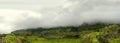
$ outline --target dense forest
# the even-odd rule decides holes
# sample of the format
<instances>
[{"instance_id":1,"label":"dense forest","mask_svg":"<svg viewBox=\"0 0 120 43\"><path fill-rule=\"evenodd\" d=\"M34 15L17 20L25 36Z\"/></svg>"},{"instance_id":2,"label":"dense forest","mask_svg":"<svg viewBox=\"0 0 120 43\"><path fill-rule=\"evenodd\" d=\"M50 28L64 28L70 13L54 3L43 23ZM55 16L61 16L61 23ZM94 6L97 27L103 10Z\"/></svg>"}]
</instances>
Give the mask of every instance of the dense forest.
<instances>
[{"instance_id":1,"label":"dense forest","mask_svg":"<svg viewBox=\"0 0 120 43\"><path fill-rule=\"evenodd\" d=\"M29 29L19 30L13 32L9 34L1 34L0 37L0 43L119 43L120 41L120 25L118 24L107 24L101 23L97 23L95 24L84 24L79 26L73 27L74 26L62 27L46 28L36 28L32 29L34 28Z\"/></svg>"}]
</instances>

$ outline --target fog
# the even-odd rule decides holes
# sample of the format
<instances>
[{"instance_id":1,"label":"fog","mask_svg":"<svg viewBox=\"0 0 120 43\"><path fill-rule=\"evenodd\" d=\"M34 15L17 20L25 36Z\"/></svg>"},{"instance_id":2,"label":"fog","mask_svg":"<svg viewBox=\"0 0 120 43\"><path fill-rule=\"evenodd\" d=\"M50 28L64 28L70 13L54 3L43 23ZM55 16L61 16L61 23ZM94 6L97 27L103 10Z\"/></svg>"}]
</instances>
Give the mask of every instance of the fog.
<instances>
[{"instance_id":1,"label":"fog","mask_svg":"<svg viewBox=\"0 0 120 43\"><path fill-rule=\"evenodd\" d=\"M5 2L0 4L1 5L3 6L0 6L0 33L9 33L16 30L32 28L36 28L40 27L45 28L49 28L63 26L61 27L70 26L78 26L84 24L82 23L87 23L89 24L99 22L105 23L109 23L120 24L120 1L118 0L60 0L62 1L58 0L50 0L52 1L44 0L46 1L40 0L24 0L26 1L22 0L23 1L17 0L12 0L10 1L6 0L4 1L0 0L0 2Z\"/></svg>"}]
</instances>

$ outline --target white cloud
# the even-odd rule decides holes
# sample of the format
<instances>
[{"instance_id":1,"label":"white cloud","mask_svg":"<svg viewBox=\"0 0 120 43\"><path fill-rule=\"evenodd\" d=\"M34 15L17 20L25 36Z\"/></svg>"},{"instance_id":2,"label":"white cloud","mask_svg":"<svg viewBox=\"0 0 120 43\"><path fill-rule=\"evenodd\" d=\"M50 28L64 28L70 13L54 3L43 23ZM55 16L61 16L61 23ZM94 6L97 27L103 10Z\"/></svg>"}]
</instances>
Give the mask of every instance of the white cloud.
<instances>
[{"instance_id":1,"label":"white cloud","mask_svg":"<svg viewBox=\"0 0 120 43\"><path fill-rule=\"evenodd\" d=\"M9 4L5 3L2 4L3 7L0 7L0 29L1 33L11 33L9 32L21 29L34 28L41 27L45 28L62 26L78 26L84 23L92 23L96 22L111 23L115 23L119 24L120 22L120 1L102 0L67 0L69 1L64 0L59 2L58 0L50 0L52 1L44 0L46 1L39 0L33 1L35 0L10 0L12 1L4 0L5 1L0 0L0 2L9 2ZM44 8L40 8L41 4L43 6L45 7ZM13 4L12 2L16 3L16 2L19 2L19 4L17 3L17 4ZM43 2L42 4L37 2ZM21 3L21 2L25 2L26 3ZM43 5L47 5L48 6L45 6ZM49 4L52 3L51 5ZM36 5L31 5L34 4ZM38 3L35 3L36 2ZM33 4L30 4L31 3ZM9 5L11 6L8 6Z\"/></svg>"}]
</instances>

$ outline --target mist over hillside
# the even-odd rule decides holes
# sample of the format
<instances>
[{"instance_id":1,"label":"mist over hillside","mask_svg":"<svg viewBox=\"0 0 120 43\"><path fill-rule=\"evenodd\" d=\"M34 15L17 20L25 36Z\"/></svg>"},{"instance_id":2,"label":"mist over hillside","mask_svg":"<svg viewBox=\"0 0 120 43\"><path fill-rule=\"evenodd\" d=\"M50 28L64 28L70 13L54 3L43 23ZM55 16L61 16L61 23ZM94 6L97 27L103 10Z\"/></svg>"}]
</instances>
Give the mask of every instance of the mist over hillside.
<instances>
[{"instance_id":1,"label":"mist over hillside","mask_svg":"<svg viewBox=\"0 0 120 43\"><path fill-rule=\"evenodd\" d=\"M120 1L118 0L0 0L0 43L120 43Z\"/></svg>"},{"instance_id":2,"label":"mist over hillside","mask_svg":"<svg viewBox=\"0 0 120 43\"><path fill-rule=\"evenodd\" d=\"M98 22L114 24L120 24L120 1L118 0L63 0L62 3L58 4L60 5L48 7L43 7L38 10L29 10L23 9L25 10L18 9L8 8L10 9L6 8L0 8L0 20L1 18L0 23L1 23L0 26L0 33L9 33L13 31L22 29L35 28L41 27L44 28L58 27L60 26L64 27L69 26L77 26L81 25L85 23L88 23L89 24ZM28 3L32 3L34 2L30 2ZM23 1L20 2L25 2L24 1ZM26 2L27 5L27 1L25 1ZM11 1L10 3L12 3Z\"/></svg>"}]
</instances>

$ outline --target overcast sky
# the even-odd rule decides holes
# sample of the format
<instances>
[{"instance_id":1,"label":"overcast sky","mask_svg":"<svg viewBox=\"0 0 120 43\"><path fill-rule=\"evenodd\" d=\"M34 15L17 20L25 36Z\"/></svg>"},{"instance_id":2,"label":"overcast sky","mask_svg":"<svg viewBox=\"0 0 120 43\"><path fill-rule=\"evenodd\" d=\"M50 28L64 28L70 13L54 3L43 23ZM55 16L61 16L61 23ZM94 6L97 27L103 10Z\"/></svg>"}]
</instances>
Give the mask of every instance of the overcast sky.
<instances>
[{"instance_id":1,"label":"overcast sky","mask_svg":"<svg viewBox=\"0 0 120 43\"><path fill-rule=\"evenodd\" d=\"M107 23L111 23L120 24L120 1L118 0L0 0L0 33L9 33L16 30L32 28L39 28L37 27L47 28L63 26L63 27L68 26L78 26L83 24L84 23L89 23L89 24L97 22Z\"/></svg>"},{"instance_id":2,"label":"overcast sky","mask_svg":"<svg viewBox=\"0 0 120 43\"><path fill-rule=\"evenodd\" d=\"M38 10L42 8L40 7L52 7L61 5L64 1L65 0L0 0L0 9L15 9L28 10Z\"/></svg>"},{"instance_id":3,"label":"overcast sky","mask_svg":"<svg viewBox=\"0 0 120 43\"><path fill-rule=\"evenodd\" d=\"M21 18L26 19L27 17L25 16L36 16L34 17L41 15L37 13L41 11L39 10L45 8L50 8L59 6L63 4L64 2L64 0L0 0L0 33L9 33L14 30L15 26L16 25L18 24L13 24L17 21L19 21L16 19L23 19ZM20 23L23 24L25 23ZM17 30L16 28L15 30Z\"/></svg>"}]
</instances>

